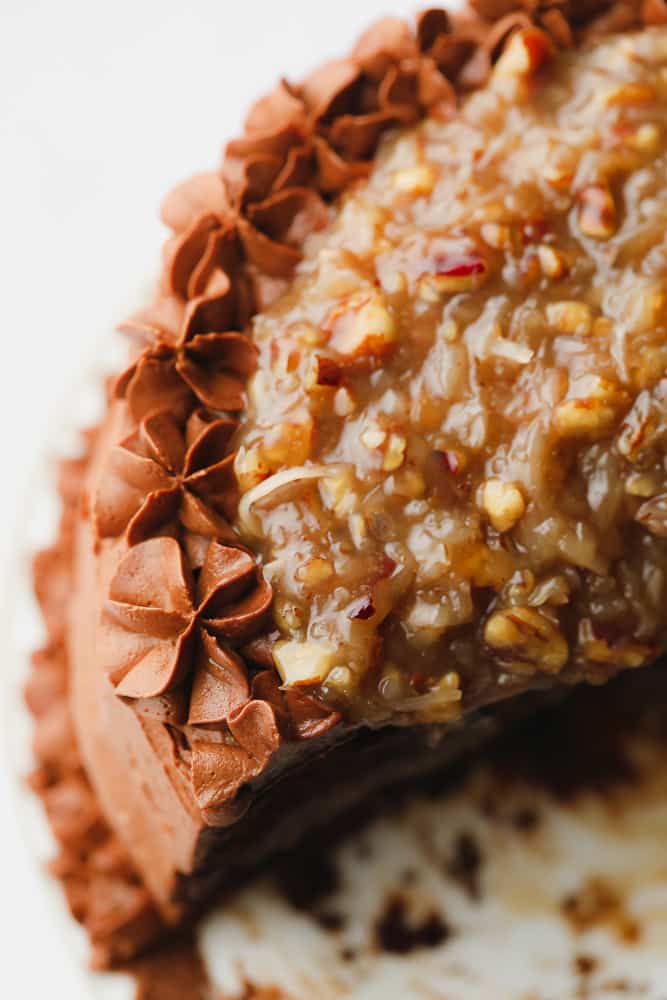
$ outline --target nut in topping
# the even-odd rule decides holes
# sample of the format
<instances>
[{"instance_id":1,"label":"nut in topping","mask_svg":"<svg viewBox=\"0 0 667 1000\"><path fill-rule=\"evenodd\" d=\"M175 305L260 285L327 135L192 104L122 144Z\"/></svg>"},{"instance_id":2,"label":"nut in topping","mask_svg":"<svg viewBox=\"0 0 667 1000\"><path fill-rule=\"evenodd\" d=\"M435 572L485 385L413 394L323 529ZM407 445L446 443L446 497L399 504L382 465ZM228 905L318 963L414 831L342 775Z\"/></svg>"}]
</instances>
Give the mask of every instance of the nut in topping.
<instances>
[{"instance_id":1,"label":"nut in topping","mask_svg":"<svg viewBox=\"0 0 667 1000\"><path fill-rule=\"evenodd\" d=\"M552 58L554 50L549 35L537 28L527 28L515 32L508 41L503 52L494 69L494 79L510 77L528 77L533 75Z\"/></svg>"},{"instance_id":2,"label":"nut in topping","mask_svg":"<svg viewBox=\"0 0 667 1000\"><path fill-rule=\"evenodd\" d=\"M362 514L357 512L350 515L348 522L348 526L351 538L356 548L361 549L367 540L368 536L368 527L365 519Z\"/></svg>"},{"instance_id":3,"label":"nut in topping","mask_svg":"<svg viewBox=\"0 0 667 1000\"><path fill-rule=\"evenodd\" d=\"M313 439L313 419L308 415L302 422L288 422L275 426L265 435L262 446L264 454L272 470L276 469L283 465L299 465L306 461L310 456Z\"/></svg>"},{"instance_id":4,"label":"nut in topping","mask_svg":"<svg viewBox=\"0 0 667 1000\"><path fill-rule=\"evenodd\" d=\"M319 488L320 496L325 507L340 517L348 515L357 508L357 493L355 489L355 482L354 475L350 468L343 468L335 475L330 475L319 480Z\"/></svg>"},{"instance_id":5,"label":"nut in topping","mask_svg":"<svg viewBox=\"0 0 667 1000\"><path fill-rule=\"evenodd\" d=\"M477 254L465 254L460 256L445 257L435 260L434 271L420 275L418 282L418 295L427 302L436 302L443 296L472 290L479 287L488 278L488 265L484 258Z\"/></svg>"},{"instance_id":6,"label":"nut in topping","mask_svg":"<svg viewBox=\"0 0 667 1000\"><path fill-rule=\"evenodd\" d=\"M549 245L544 244L537 247L537 252L540 265L543 274L550 278L562 278L569 272L569 263L564 254L555 248Z\"/></svg>"},{"instance_id":7,"label":"nut in topping","mask_svg":"<svg viewBox=\"0 0 667 1000\"><path fill-rule=\"evenodd\" d=\"M241 492L244 493L260 483L268 476L271 470L259 446L248 448L242 446L237 452L234 462L234 470Z\"/></svg>"},{"instance_id":8,"label":"nut in topping","mask_svg":"<svg viewBox=\"0 0 667 1000\"><path fill-rule=\"evenodd\" d=\"M649 530L653 534L659 537L663 538L667 537L667 493L662 493L653 497L642 504L634 517L641 525Z\"/></svg>"},{"instance_id":9,"label":"nut in topping","mask_svg":"<svg viewBox=\"0 0 667 1000\"><path fill-rule=\"evenodd\" d=\"M512 248L512 233L510 227L496 222L485 222L481 227L480 234L485 243L493 249L502 250Z\"/></svg>"},{"instance_id":10,"label":"nut in topping","mask_svg":"<svg viewBox=\"0 0 667 1000\"><path fill-rule=\"evenodd\" d=\"M437 331L438 336L447 343L454 343L459 339L461 331L456 321L448 318L442 321L439 325Z\"/></svg>"},{"instance_id":11,"label":"nut in topping","mask_svg":"<svg viewBox=\"0 0 667 1000\"><path fill-rule=\"evenodd\" d=\"M568 191L574 179L574 170L569 164L563 161L561 161L546 164L543 175L546 182L552 187L560 191Z\"/></svg>"},{"instance_id":12,"label":"nut in topping","mask_svg":"<svg viewBox=\"0 0 667 1000\"><path fill-rule=\"evenodd\" d=\"M436 686L438 691L444 694L447 693L451 696L453 700L460 700L461 679L459 674L454 671L450 671L442 677Z\"/></svg>"},{"instance_id":13,"label":"nut in topping","mask_svg":"<svg viewBox=\"0 0 667 1000\"><path fill-rule=\"evenodd\" d=\"M595 437L605 434L612 428L619 416L619 411L628 404L628 395L615 384L604 378L597 376L589 376L581 380L577 397L565 400L556 407L554 414L554 428L563 437Z\"/></svg>"},{"instance_id":14,"label":"nut in topping","mask_svg":"<svg viewBox=\"0 0 667 1000\"><path fill-rule=\"evenodd\" d=\"M361 442L367 449L372 450L380 448L384 443L387 436L387 432L379 426L371 425L364 429L360 436Z\"/></svg>"},{"instance_id":15,"label":"nut in topping","mask_svg":"<svg viewBox=\"0 0 667 1000\"><path fill-rule=\"evenodd\" d=\"M430 193L434 186L436 177L434 171L429 165L423 164L398 171L394 176L393 181L394 186L397 190L415 195L425 195Z\"/></svg>"},{"instance_id":16,"label":"nut in topping","mask_svg":"<svg viewBox=\"0 0 667 1000\"><path fill-rule=\"evenodd\" d=\"M499 335L493 340L490 353L500 359L519 365L526 365L534 358L534 351L526 345L504 337Z\"/></svg>"},{"instance_id":17,"label":"nut in topping","mask_svg":"<svg viewBox=\"0 0 667 1000\"><path fill-rule=\"evenodd\" d=\"M459 718L461 714L461 703L463 695L460 675L455 671L448 671L426 694L414 696L410 699L406 699L401 706L417 714L420 719L430 722L450 722Z\"/></svg>"},{"instance_id":18,"label":"nut in topping","mask_svg":"<svg viewBox=\"0 0 667 1000\"><path fill-rule=\"evenodd\" d=\"M664 345L658 346L647 346L640 354L635 364L631 364L632 380L634 385L640 390L652 387L659 381L667 368L667 351Z\"/></svg>"},{"instance_id":19,"label":"nut in topping","mask_svg":"<svg viewBox=\"0 0 667 1000\"><path fill-rule=\"evenodd\" d=\"M288 599L284 598L277 598L274 602L274 618L277 625L282 631L289 632L297 632L303 625L303 612L301 608Z\"/></svg>"},{"instance_id":20,"label":"nut in topping","mask_svg":"<svg viewBox=\"0 0 667 1000\"><path fill-rule=\"evenodd\" d=\"M579 192L578 226L583 235L596 239L604 240L613 236L617 228L617 215L615 202L610 189L604 185L599 184L588 186Z\"/></svg>"},{"instance_id":21,"label":"nut in topping","mask_svg":"<svg viewBox=\"0 0 667 1000\"><path fill-rule=\"evenodd\" d=\"M649 84L638 82L628 82L608 90L601 95L603 105L608 108L623 106L624 107L649 104L655 101L657 96L655 88Z\"/></svg>"},{"instance_id":22,"label":"nut in topping","mask_svg":"<svg viewBox=\"0 0 667 1000\"><path fill-rule=\"evenodd\" d=\"M593 436L606 432L612 426L615 419L615 411L594 400L584 399L568 399L557 407L554 416L554 424L557 431L562 437Z\"/></svg>"},{"instance_id":23,"label":"nut in topping","mask_svg":"<svg viewBox=\"0 0 667 1000\"><path fill-rule=\"evenodd\" d=\"M633 135L628 138L628 144L634 149L642 153L648 154L652 154L658 151L662 135L659 126L653 123L644 123L637 128Z\"/></svg>"},{"instance_id":24,"label":"nut in topping","mask_svg":"<svg viewBox=\"0 0 667 1000\"><path fill-rule=\"evenodd\" d=\"M283 681L286 686L299 686L319 684L327 677L333 667L335 659L335 650L326 643L314 641L306 641L280 640L273 646L273 654L277 669Z\"/></svg>"},{"instance_id":25,"label":"nut in topping","mask_svg":"<svg viewBox=\"0 0 667 1000\"><path fill-rule=\"evenodd\" d=\"M586 336L591 332L592 321L591 310L585 303L577 301L561 301L548 304L546 312L548 324L563 333Z\"/></svg>"},{"instance_id":26,"label":"nut in topping","mask_svg":"<svg viewBox=\"0 0 667 1000\"><path fill-rule=\"evenodd\" d=\"M625 291L623 304L622 317L631 333L644 333L650 331L660 324L665 314L667 299L665 285L659 281L649 282L638 280L633 287Z\"/></svg>"},{"instance_id":27,"label":"nut in topping","mask_svg":"<svg viewBox=\"0 0 667 1000\"><path fill-rule=\"evenodd\" d=\"M392 271L384 270L381 275L381 283L383 291L389 295L401 294L406 292L408 285L408 281L406 276L403 272L395 270Z\"/></svg>"},{"instance_id":28,"label":"nut in topping","mask_svg":"<svg viewBox=\"0 0 667 1000\"><path fill-rule=\"evenodd\" d=\"M385 664L378 682L378 691L381 697L390 702L396 701L405 697L405 677L397 665L390 661Z\"/></svg>"},{"instance_id":29,"label":"nut in topping","mask_svg":"<svg viewBox=\"0 0 667 1000\"><path fill-rule=\"evenodd\" d=\"M649 498L654 496L659 490L659 484L656 478L647 473L631 473L628 477L625 483L625 490L629 495L644 498Z\"/></svg>"},{"instance_id":30,"label":"nut in topping","mask_svg":"<svg viewBox=\"0 0 667 1000\"><path fill-rule=\"evenodd\" d=\"M594 319L592 326L592 332L595 337L608 337L613 333L614 325L611 319L605 316L599 316Z\"/></svg>"},{"instance_id":31,"label":"nut in topping","mask_svg":"<svg viewBox=\"0 0 667 1000\"><path fill-rule=\"evenodd\" d=\"M603 640L594 640L583 647L584 656L594 662L611 664L629 668L636 668L642 666L655 655L655 650L648 646L636 643L616 646L611 646Z\"/></svg>"},{"instance_id":32,"label":"nut in topping","mask_svg":"<svg viewBox=\"0 0 667 1000\"><path fill-rule=\"evenodd\" d=\"M349 695L356 686L355 674L347 667L339 666L335 666L330 672L326 678L326 686Z\"/></svg>"},{"instance_id":33,"label":"nut in topping","mask_svg":"<svg viewBox=\"0 0 667 1000\"><path fill-rule=\"evenodd\" d=\"M332 565L329 561L318 557L309 560L296 570L295 577L307 587L315 587L329 580L333 575L334 570Z\"/></svg>"},{"instance_id":34,"label":"nut in topping","mask_svg":"<svg viewBox=\"0 0 667 1000\"><path fill-rule=\"evenodd\" d=\"M396 433L390 433L384 453L383 464L383 470L391 472L399 468L402 464L404 460L406 447L406 440L404 436Z\"/></svg>"},{"instance_id":35,"label":"nut in topping","mask_svg":"<svg viewBox=\"0 0 667 1000\"><path fill-rule=\"evenodd\" d=\"M311 324L306 322L302 322L294 325L290 330L291 335L300 342L309 346L316 346L324 342L325 336L322 330Z\"/></svg>"},{"instance_id":36,"label":"nut in topping","mask_svg":"<svg viewBox=\"0 0 667 1000\"><path fill-rule=\"evenodd\" d=\"M512 669L517 671L531 673L539 671L551 674L557 673L566 665L569 655L568 645L557 624L549 617L536 609L528 607L515 607L494 612L487 621L484 632L484 639L491 648L507 655Z\"/></svg>"},{"instance_id":37,"label":"nut in topping","mask_svg":"<svg viewBox=\"0 0 667 1000\"><path fill-rule=\"evenodd\" d=\"M342 387L335 392L334 401L334 411L337 416L348 416L353 413L356 407L356 403L354 398L350 392L346 387Z\"/></svg>"},{"instance_id":38,"label":"nut in topping","mask_svg":"<svg viewBox=\"0 0 667 1000\"><path fill-rule=\"evenodd\" d=\"M482 493L482 500L483 506L494 528L501 533L511 530L525 512L526 504L520 488L515 483L508 483L498 479L488 479L484 485Z\"/></svg>"},{"instance_id":39,"label":"nut in topping","mask_svg":"<svg viewBox=\"0 0 667 1000\"><path fill-rule=\"evenodd\" d=\"M331 331L330 346L342 355L353 358L360 358L385 355L395 344L398 336L397 326L381 292L374 291L369 294L347 302L344 306L335 308L324 326Z\"/></svg>"},{"instance_id":40,"label":"nut in topping","mask_svg":"<svg viewBox=\"0 0 667 1000\"><path fill-rule=\"evenodd\" d=\"M426 487L424 477L417 469L403 468L394 475L385 481L385 493L401 496L411 499L416 499L424 495Z\"/></svg>"}]
</instances>

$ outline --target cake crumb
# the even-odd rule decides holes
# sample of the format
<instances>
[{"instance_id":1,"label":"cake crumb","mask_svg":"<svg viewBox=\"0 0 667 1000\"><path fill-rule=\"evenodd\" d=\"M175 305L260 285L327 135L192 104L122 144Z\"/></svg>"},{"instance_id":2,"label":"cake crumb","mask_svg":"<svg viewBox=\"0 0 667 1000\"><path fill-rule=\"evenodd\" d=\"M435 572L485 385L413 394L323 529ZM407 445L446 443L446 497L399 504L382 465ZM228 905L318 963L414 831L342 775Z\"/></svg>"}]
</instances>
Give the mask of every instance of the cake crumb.
<instances>
[{"instance_id":1,"label":"cake crumb","mask_svg":"<svg viewBox=\"0 0 667 1000\"><path fill-rule=\"evenodd\" d=\"M474 835L467 831L463 831L455 839L452 852L448 860L446 868L448 874L460 884L471 900L477 901L481 898L480 875L483 858L479 844Z\"/></svg>"},{"instance_id":2,"label":"cake crumb","mask_svg":"<svg viewBox=\"0 0 667 1000\"><path fill-rule=\"evenodd\" d=\"M375 938L378 949L388 953L406 955L422 948L436 948L447 940L451 934L451 929L442 917L435 911L431 911L420 921L414 922L409 919L407 900L401 894L395 893L388 897L384 908L375 925Z\"/></svg>"},{"instance_id":3,"label":"cake crumb","mask_svg":"<svg viewBox=\"0 0 667 1000\"><path fill-rule=\"evenodd\" d=\"M641 935L641 928L637 920L626 911L624 902L616 889L603 879L598 877L591 877L575 892L565 897L561 904L561 912L576 933L584 933L598 927L605 926L612 930L623 943L630 945L637 943Z\"/></svg>"},{"instance_id":4,"label":"cake crumb","mask_svg":"<svg viewBox=\"0 0 667 1000\"><path fill-rule=\"evenodd\" d=\"M531 833L539 826L540 820L540 816L538 810L532 806L523 806L516 810L512 818L512 825L519 831L523 833Z\"/></svg>"},{"instance_id":5,"label":"cake crumb","mask_svg":"<svg viewBox=\"0 0 667 1000\"><path fill-rule=\"evenodd\" d=\"M598 966L598 960L593 956L586 954L580 954L574 957L573 963L575 971L580 977L589 977L595 972Z\"/></svg>"}]
</instances>

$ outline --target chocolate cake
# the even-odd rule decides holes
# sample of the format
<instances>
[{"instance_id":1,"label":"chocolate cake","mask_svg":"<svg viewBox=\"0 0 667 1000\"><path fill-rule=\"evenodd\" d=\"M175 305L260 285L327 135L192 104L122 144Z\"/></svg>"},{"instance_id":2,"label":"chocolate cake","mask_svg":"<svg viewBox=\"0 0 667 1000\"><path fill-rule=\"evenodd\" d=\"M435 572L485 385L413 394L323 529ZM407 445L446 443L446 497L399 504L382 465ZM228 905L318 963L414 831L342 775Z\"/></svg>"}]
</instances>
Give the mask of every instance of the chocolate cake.
<instances>
[{"instance_id":1,"label":"chocolate cake","mask_svg":"<svg viewBox=\"0 0 667 1000\"><path fill-rule=\"evenodd\" d=\"M369 28L350 54L256 102L242 136L228 144L221 169L184 183L166 199L162 215L171 232L153 302L122 325L131 340L130 364L110 388L107 414L80 462L67 465L60 541L36 560L35 580L49 633L28 682L28 702L37 719L35 779L63 852L56 863L75 916L87 925L99 964L123 960L271 858L387 785L436 770L534 703L579 681L602 683L620 670L650 664L667 646L667 288L665 159L667 155L667 5L663 2L479 2L464 15L430 8L411 27L391 17Z\"/></svg>"}]
</instances>

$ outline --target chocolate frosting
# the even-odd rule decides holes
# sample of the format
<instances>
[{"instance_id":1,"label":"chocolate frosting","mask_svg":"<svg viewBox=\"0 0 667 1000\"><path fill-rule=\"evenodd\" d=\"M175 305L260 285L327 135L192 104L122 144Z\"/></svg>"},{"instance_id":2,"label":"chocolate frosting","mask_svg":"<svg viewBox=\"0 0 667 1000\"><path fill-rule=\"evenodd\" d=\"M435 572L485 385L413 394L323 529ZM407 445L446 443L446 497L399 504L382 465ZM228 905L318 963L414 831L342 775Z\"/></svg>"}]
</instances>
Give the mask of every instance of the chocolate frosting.
<instances>
[{"instance_id":1,"label":"chocolate frosting","mask_svg":"<svg viewBox=\"0 0 667 1000\"><path fill-rule=\"evenodd\" d=\"M237 539L226 518L234 515L237 493L233 465L235 455L229 445L238 424L234 419L213 417L206 410L198 409L192 413L183 428L170 410L153 411L141 421L137 430L115 447L109 459L105 476L100 483L94 502L94 515L99 537L114 537L126 530L128 543L132 546L157 534L172 533L174 520L192 533L231 541Z\"/></svg>"},{"instance_id":2,"label":"chocolate frosting","mask_svg":"<svg viewBox=\"0 0 667 1000\"><path fill-rule=\"evenodd\" d=\"M161 923L150 896L133 869L126 852L106 822L82 764L68 702L68 656L65 632L68 604L72 586L72 557L74 525L78 515L86 458L62 463L60 467L59 488L64 503L58 542L37 555L34 566L35 587L47 633L45 645L33 654L31 670L25 691L26 702L35 719L33 746L36 763L29 782L41 798L59 850L49 865L50 871L61 880L72 915L85 926L93 945L92 963L100 967L124 959L142 949L159 931ZM85 451L92 447L93 435L86 435Z\"/></svg>"},{"instance_id":3,"label":"chocolate frosting","mask_svg":"<svg viewBox=\"0 0 667 1000\"><path fill-rule=\"evenodd\" d=\"M158 537L143 542L130 549L121 561L112 580L105 610L105 659L109 675L120 697L144 700L144 710L148 710L146 700L173 691L179 692L191 674L195 704L186 719L189 723L225 721L229 712L220 710L227 702L232 708L248 699L249 687L241 659L225 647L225 641L246 639L261 628L271 602L271 588L259 571L255 558L243 549L226 546L217 541L211 542L196 585L189 574L183 551L176 538ZM186 718L174 718L174 722L185 722Z\"/></svg>"},{"instance_id":4,"label":"chocolate frosting","mask_svg":"<svg viewBox=\"0 0 667 1000\"><path fill-rule=\"evenodd\" d=\"M158 409L166 408L177 417L185 418L196 402L217 411L240 411L243 407L243 395L246 378L255 370L256 349L250 340L240 333L230 331L222 333L212 332L190 336L186 332L173 347L163 342L148 351L121 376L116 391L126 399L133 419L139 420Z\"/></svg>"}]
</instances>

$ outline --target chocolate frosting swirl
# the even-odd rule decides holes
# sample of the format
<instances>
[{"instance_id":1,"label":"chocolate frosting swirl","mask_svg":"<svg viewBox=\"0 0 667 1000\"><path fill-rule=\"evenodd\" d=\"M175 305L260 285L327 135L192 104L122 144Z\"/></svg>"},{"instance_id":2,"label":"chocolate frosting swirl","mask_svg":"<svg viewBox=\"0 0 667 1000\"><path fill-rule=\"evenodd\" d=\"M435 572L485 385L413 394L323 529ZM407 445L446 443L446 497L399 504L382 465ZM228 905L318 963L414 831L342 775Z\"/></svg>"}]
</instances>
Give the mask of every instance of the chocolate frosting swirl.
<instances>
[{"instance_id":1,"label":"chocolate frosting swirl","mask_svg":"<svg viewBox=\"0 0 667 1000\"><path fill-rule=\"evenodd\" d=\"M98 534L102 537L114 537L125 531L129 544L134 545L154 535L172 533L174 521L207 537L238 541L226 518L233 516L237 495L233 466L235 453L228 447L238 424L234 419L214 417L202 408L191 413L185 427L181 426L172 411L155 410L142 420L137 430L113 449L95 498L93 511Z\"/></svg>"},{"instance_id":2,"label":"chocolate frosting swirl","mask_svg":"<svg viewBox=\"0 0 667 1000\"><path fill-rule=\"evenodd\" d=\"M197 402L216 411L238 411L242 409L244 388L247 377L254 372L256 361L256 349L247 336L231 331L221 333L208 333L181 340L174 346L160 343L146 352L121 375L115 391L126 398L131 415L136 420L140 420L158 408L167 408L176 415L184 417Z\"/></svg>"},{"instance_id":3,"label":"chocolate frosting swirl","mask_svg":"<svg viewBox=\"0 0 667 1000\"><path fill-rule=\"evenodd\" d=\"M275 671L267 670L256 675L252 684L252 698L235 708L227 717L229 731L235 742L234 746L224 742L193 741L190 766L193 788L206 821L212 825L225 824L238 818L238 809L243 807L242 801L230 809L230 802L246 784L261 773L272 755L284 741L304 740L322 735L338 723L340 715L331 712L315 698L303 692L293 691L281 691Z\"/></svg>"},{"instance_id":4,"label":"chocolate frosting swirl","mask_svg":"<svg viewBox=\"0 0 667 1000\"><path fill-rule=\"evenodd\" d=\"M271 588L261 574L255 559L245 550L211 542L196 585L187 567L181 545L171 537L158 537L142 542L130 549L121 561L110 584L109 598L104 609L109 660L108 673L119 697L141 699L143 712L164 717L165 705L152 706L152 700L171 692L172 722L193 724L225 722L231 710L249 700L249 687L242 660L227 645L249 638L264 625L271 601ZM192 693L188 712L184 714L187 698L186 685L189 681Z\"/></svg>"},{"instance_id":5,"label":"chocolate frosting swirl","mask_svg":"<svg viewBox=\"0 0 667 1000\"><path fill-rule=\"evenodd\" d=\"M60 880L73 917L83 925L91 938L93 966L105 966L124 959L147 946L160 932L161 922L149 894L134 871L126 851L107 824L85 770L76 739L69 698L69 653L63 628L72 587L74 535L88 454L93 442L92 433L84 437L85 455L81 460L63 462L60 467L59 486L63 509L58 540L52 547L39 553L34 564L35 589L46 628L46 644L33 654L30 673L25 689L25 700L35 720L33 743L35 767L30 776L30 785L41 798L58 847L58 854L48 864L50 872Z\"/></svg>"}]
</instances>

